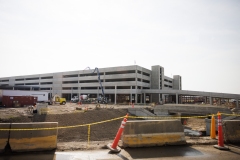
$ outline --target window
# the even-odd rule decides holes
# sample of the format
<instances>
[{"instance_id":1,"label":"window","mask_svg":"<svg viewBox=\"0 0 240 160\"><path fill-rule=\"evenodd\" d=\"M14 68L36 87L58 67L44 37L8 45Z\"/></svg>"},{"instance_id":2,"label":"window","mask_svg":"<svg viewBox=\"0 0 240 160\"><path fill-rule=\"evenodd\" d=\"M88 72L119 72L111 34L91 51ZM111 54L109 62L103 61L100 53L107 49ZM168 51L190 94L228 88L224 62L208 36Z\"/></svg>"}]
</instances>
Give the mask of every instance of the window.
<instances>
[{"instance_id":1,"label":"window","mask_svg":"<svg viewBox=\"0 0 240 160\"><path fill-rule=\"evenodd\" d=\"M128 81L135 81L135 78L124 78L122 79L106 79L105 82L115 82Z\"/></svg>"},{"instance_id":2,"label":"window","mask_svg":"<svg viewBox=\"0 0 240 160\"><path fill-rule=\"evenodd\" d=\"M52 82L42 82L41 85L47 85L52 84Z\"/></svg>"},{"instance_id":3,"label":"window","mask_svg":"<svg viewBox=\"0 0 240 160\"><path fill-rule=\"evenodd\" d=\"M26 80L39 80L39 77L34 77L36 78L26 78Z\"/></svg>"},{"instance_id":4,"label":"window","mask_svg":"<svg viewBox=\"0 0 240 160\"><path fill-rule=\"evenodd\" d=\"M117 86L117 89L131 89L130 86Z\"/></svg>"},{"instance_id":5,"label":"window","mask_svg":"<svg viewBox=\"0 0 240 160\"><path fill-rule=\"evenodd\" d=\"M98 80L81 80L83 81L79 81L79 83L98 83ZM103 82L102 79L101 82Z\"/></svg>"},{"instance_id":6,"label":"window","mask_svg":"<svg viewBox=\"0 0 240 160\"><path fill-rule=\"evenodd\" d=\"M109 72L105 72L105 75L109 75L120 74L126 74L135 73L135 70L130 70L126 71L119 71Z\"/></svg>"},{"instance_id":7,"label":"window","mask_svg":"<svg viewBox=\"0 0 240 160\"><path fill-rule=\"evenodd\" d=\"M143 87L143 89L151 89L148 87Z\"/></svg>"},{"instance_id":8,"label":"window","mask_svg":"<svg viewBox=\"0 0 240 160\"><path fill-rule=\"evenodd\" d=\"M74 77L78 77L78 74L74 74L76 75L63 75L63 78L69 78Z\"/></svg>"},{"instance_id":9,"label":"window","mask_svg":"<svg viewBox=\"0 0 240 160\"><path fill-rule=\"evenodd\" d=\"M150 83L150 81L148 80L144 80L143 78L142 82L146 83Z\"/></svg>"},{"instance_id":10,"label":"window","mask_svg":"<svg viewBox=\"0 0 240 160\"><path fill-rule=\"evenodd\" d=\"M9 80L0 80L0 82L9 82Z\"/></svg>"},{"instance_id":11,"label":"window","mask_svg":"<svg viewBox=\"0 0 240 160\"><path fill-rule=\"evenodd\" d=\"M150 77L150 74L146 73L147 72L142 72L143 75Z\"/></svg>"},{"instance_id":12,"label":"window","mask_svg":"<svg viewBox=\"0 0 240 160\"><path fill-rule=\"evenodd\" d=\"M23 83L19 83L14 85L19 86L24 85L24 83Z\"/></svg>"},{"instance_id":13,"label":"window","mask_svg":"<svg viewBox=\"0 0 240 160\"><path fill-rule=\"evenodd\" d=\"M39 85L39 83L25 83L25 85Z\"/></svg>"},{"instance_id":14,"label":"window","mask_svg":"<svg viewBox=\"0 0 240 160\"><path fill-rule=\"evenodd\" d=\"M78 75L81 77L92 76L97 76L97 73L87 73L86 74L82 74ZM103 73L99 73L99 75L103 75Z\"/></svg>"},{"instance_id":15,"label":"window","mask_svg":"<svg viewBox=\"0 0 240 160\"><path fill-rule=\"evenodd\" d=\"M63 81L63 84L74 84L78 83L78 81Z\"/></svg>"},{"instance_id":16,"label":"window","mask_svg":"<svg viewBox=\"0 0 240 160\"><path fill-rule=\"evenodd\" d=\"M41 77L41 79L53 79L53 76L49 76L47 77Z\"/></svg>"}]
</instances>

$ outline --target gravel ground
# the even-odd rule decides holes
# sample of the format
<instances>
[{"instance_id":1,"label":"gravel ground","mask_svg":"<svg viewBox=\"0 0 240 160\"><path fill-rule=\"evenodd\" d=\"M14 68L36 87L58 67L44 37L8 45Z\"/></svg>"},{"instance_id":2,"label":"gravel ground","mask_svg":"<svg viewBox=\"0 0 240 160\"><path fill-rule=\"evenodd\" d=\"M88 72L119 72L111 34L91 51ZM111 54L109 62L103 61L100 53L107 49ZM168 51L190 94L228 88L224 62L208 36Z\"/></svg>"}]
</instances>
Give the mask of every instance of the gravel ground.
<instances>
[{"instance_id":1,"label":"gravel ground","mask_svg":"<svg viewBox=\"0 0 240 160\"><path fill-rule=\"evenodd\" d=\"M3 114L1 113L0 122L5 123L9 122L13 123L28 122L58 122L59 127L80 125L89 124L116 118L124 116L127 114L127 109L112 109L108 108L92 109L89 108L87 111L72 109L71 107L67 108L67 106L60 106L54 115L53 112L56 106L49 106L51 112L53 113L40 115L36 114L29 116L31 114L25 115L23 111L18 111L24 108L19 109L19 108L13 110L13 109L8 110L7 114L9 118L3 118ZM114 138L119 128L122 118L121 119L115 120L108 122L99 124L91 125L90 128L90 141L102 141L111 139L115 139ZM58 142L79 142L88 141L88 126L84 126L82 127L78 127L62 129L58 129ZM23 114L19 114L19 112L23 112ZM3 109L6 110L8 109Z\"/></svg>"},{"instance_id":2,"label":"gravel ground","mask_svg":"<svg viewBox=\"0 0 240 160\"><path fill-rule=\"evenodd\" d=\"M90 142L88 145L88 126L60 129L58 131L58 145L57 150L61 151L66 150L71 150L94 149L105 148L107 144L112 142L115 137L120 125L122 118L99 124L94 124L93 123L107 120L125 116L128 112L127 108L132 106L126 105L101 105L101 109L95 109L96 105L92 104L85 104L80 106L74 103L68 103L65 105L52 105L48 106L48 113L43 115L35 114L29 114L28 107L22 108L0 108L0 123L4 123L9 122L13 123L30 122L58 122L58 127L81 125L88 124L92 124L90 127ZM201 131L205 129L205 124L204 119L188 119L185 126L194 130ZM210 139L206 138L192 138L186 137L188 143L195 144L197 141L197 144L203 143L208 144ZM137 107L150 107L148 106L134 106ZM78 110L77 108L81 108L82 110ZM83 111L86 109L88 109L87 111Z\"/></svg>"}]
</instances>

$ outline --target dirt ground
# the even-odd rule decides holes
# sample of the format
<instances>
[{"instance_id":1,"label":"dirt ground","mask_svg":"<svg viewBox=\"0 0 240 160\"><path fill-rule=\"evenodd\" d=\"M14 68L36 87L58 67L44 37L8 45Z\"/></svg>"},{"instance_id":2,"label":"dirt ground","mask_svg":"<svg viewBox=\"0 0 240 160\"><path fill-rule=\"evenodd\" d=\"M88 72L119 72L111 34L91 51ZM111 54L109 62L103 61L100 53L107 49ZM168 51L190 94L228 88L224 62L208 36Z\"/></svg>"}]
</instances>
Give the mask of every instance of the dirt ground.
<instances>
[{"instance_id":1,"label":"dirt ground","mask_svg":"<svg viewBox=\"0 0 240 160\"><path fill-rule=\"evenodd\" d=\"M75 104L69 104L63 105L48 105L48 114L38 115L40 114L30 114L27 107L23 108L12 108L8 109L4 108L0 109L0 123L4 123L9 122L13 123L28 122L58 122L59 127L71 126L87 124L103 121L119 117L125 116L127 113L127 109L114 109L109 106L102 106L102 108L96 110L94 105L89 105L79 106ZM91 141L102 141L112 139L114 138L122 120L122 119L115 120L108 122L100 124L90 125L90 137ZM83 127L78 127L62 129L58 129L58 142L80 142L88 140L88 125ZM81 110L76 110L77 107L83 109ZM83 110L88 107L88 111Z\"/></svg>"},{"instance_id":2,"label":"dirt ground","mask_svg":"<svg viewBox=\"0 0 240 160\"><path fill-rule=\"evenodd\" d=\"M103 148L114 139L119 128L122 118L104 123L98 124L93 123L112 119L125 116L128 112L127 108L132 106L126 105L101 105L101 107L96 110L96 104L90 104L78 105L75 103L68 103L65 105L49 105L48 108L47 114L34 114L30 113L28 107L20 108L0 108L0 123L12 123L35 122L58 122L58 127L73 126L87 124L92 124L94 125L90 125L90 131L89 138L90 144L88 144L88 136L89 126L77 127L61 129L58 130L58 150L73 150L90 149ZM205 128L205 124L204 119L187 119L185 126L194 130L203 131ZM151 107L149 106L134 106L137 107Z\"/></svg>"}]
</instances>

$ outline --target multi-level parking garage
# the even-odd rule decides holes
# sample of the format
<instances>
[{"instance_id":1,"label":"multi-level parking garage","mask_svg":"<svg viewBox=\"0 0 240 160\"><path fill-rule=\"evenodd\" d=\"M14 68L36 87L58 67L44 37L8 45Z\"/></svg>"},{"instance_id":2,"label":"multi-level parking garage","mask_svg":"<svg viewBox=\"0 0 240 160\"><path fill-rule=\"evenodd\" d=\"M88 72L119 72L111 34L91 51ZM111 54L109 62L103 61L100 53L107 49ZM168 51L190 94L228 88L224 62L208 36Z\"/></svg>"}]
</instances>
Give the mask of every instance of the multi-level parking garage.
<instances>
[{"instance_id":1,"label":"multi-level parking garage","mask_svg":"<svg viewBox=\"0 0 240 160\"><path fill-rule=\"evenodd\" d=\"M132 66L117 67L105 68L99 68L99 72L103 88L104 88L105 95L109 100L111 102L121 103L126 102L143 103L143 101L148 102L151 100L157 102L163 98L158 95L154 95L150 98L151 94L146 94L145 100L143 100L143 95L142 90L155 89L171 90L175 89L180 90L181 88L181 76L175 76L171 78L164 75L164 68L158 65L156 66L152 66L152 70L147 69L136 65ZM97 73L93 73L92 74L93 70L80 70L76 71L42 74L23 76L0 78L0 88L17 89L23 89L27 87L33 90L42 90L47 91L54 95L55 94L60 95L68 100L70 100L72 96L77 96L81 94L88 94L90 98L95 98L102 95Z\"/></svg>"},{"instance_id":2,"label":"multi-level parking garage","mask_svg":"<svg viewBox=\"0 0 240 160\"><path fill-rule=\"evenodd\" d=\"M103 68L99 68L100 79L106 96L109 100L110 103L130 103L128 102L141 103L158 102L162 101L166 103L168 102L175 103L182 103L188 101L189 97L197 97L206 103L212 104L214 98L223 99L235 99L237 103L240 99L240 95L236 94L232 94L208 92L188 91L182 90L182 79L180 75L175 75L171 78L164 75L164 67L157 65L151 67L151 70L135 65L129 66ZM0 78L0 88L5 89L20 89L41 90L46 91L53 95L57 94L69 100L74 96L85 94L89 95L90 99L94 99L102 95L97 73L93 73L93 70L83 70L64 72L53 73L11 77Z\"/></svg>"}]
</instances>

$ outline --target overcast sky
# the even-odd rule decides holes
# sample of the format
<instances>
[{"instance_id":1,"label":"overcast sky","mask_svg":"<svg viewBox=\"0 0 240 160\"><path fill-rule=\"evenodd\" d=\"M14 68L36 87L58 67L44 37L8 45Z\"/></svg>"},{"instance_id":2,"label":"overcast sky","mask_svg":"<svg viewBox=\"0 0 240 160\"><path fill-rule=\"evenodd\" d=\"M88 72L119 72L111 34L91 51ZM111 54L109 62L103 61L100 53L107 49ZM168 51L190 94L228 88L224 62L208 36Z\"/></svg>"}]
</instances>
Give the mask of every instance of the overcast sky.
<instances>
[{"instance_id":1,"label":"overcast sky","mask_svg":"<svg viewBox=\"0 0 240 160\"><path fill-rule=\"evenodd\" d=\"M168 0L164 1L158 0L111 0L107 1L101 0L86 0L82 1L78 0L41 0L37 1L29 0L0 0L0 77L5 77L68 71L82 70L88 67L93 68L97 67L100 68L132 65L136 64L150 70L152 65L159 65L164 67L166 76L181 75L183 90L189 90L232 93L240 94L240 0L227 0L223 1L219 0L178 0L174 1Z\"/></svg>"}]
</instances>

